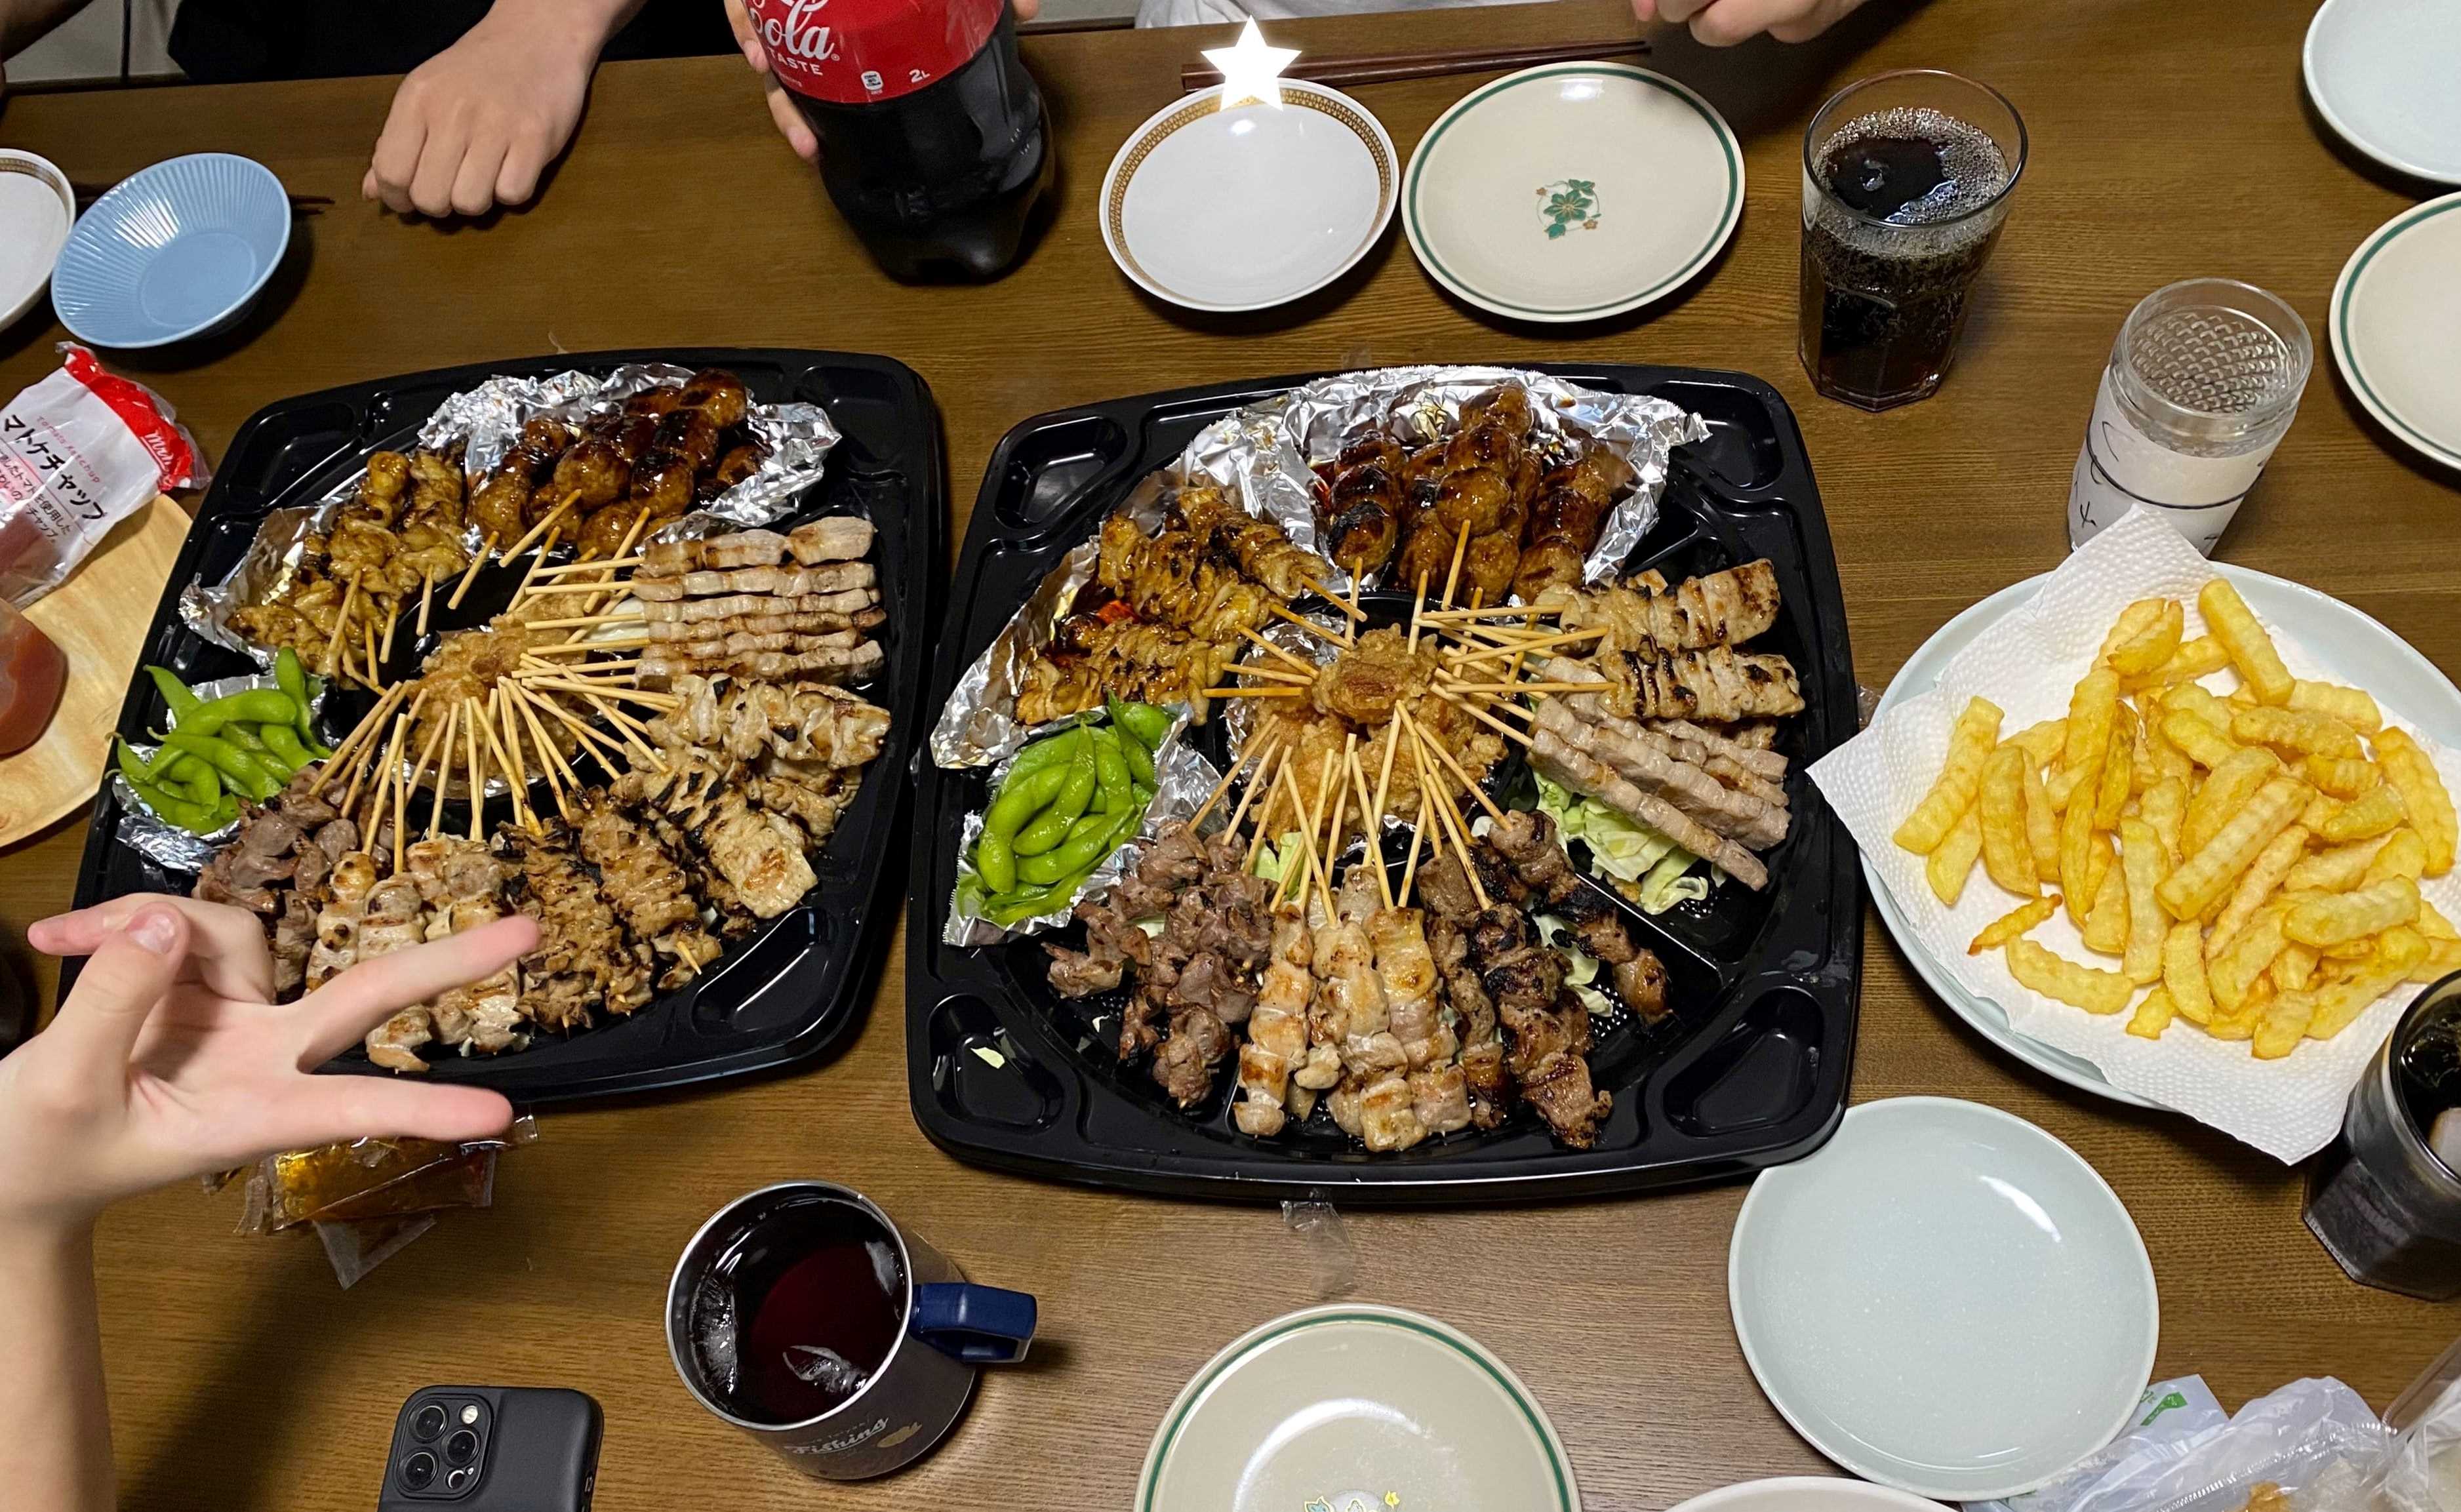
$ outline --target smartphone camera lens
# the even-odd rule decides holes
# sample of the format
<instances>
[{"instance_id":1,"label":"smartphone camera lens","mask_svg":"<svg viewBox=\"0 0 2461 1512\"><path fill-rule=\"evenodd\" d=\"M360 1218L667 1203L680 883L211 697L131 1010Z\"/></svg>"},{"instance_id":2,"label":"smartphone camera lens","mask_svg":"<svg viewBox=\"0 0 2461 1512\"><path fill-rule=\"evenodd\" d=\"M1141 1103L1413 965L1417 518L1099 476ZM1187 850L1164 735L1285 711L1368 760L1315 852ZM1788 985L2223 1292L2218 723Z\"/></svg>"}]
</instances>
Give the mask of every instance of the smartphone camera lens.
<instances>
[{"instance_id":1,"label":"smartphone camera lens","mask_svg":"<svg viewBox=\"0 0 2461 1512\"><path fill-rule=\"evenodd\" d=\"M466 1429L455 1432L443 1444L443 1455L448 1462L457 1466L468 1466L475 1459L479 1450L479 1438L475 1432Z\"/></svg>"},{"instance_id":2,"label":"smartphone camera lens","mask_svg":"<svg viewBox=\"0 0 2461 1512\"><path fill-rule=\"evenodd\" d=\"M433 1482L439 1468L435 1456L425 1451L420 1451L407 1458L400 1465L400 1475L405 1487L415 1491L423 1489Z\"/></svg>"},{"instance_id":3,"label":"smartphone camera lens","mask_svg":"<svg viewBox=\"0 0 2461 1512\"><path fill-rule=\"evenodd\" d=\"M443 1432L447 1421L447 1412L441 1404L431 1402L421 1407L414 1416L411 1425L412 1436L421 1442L432 1442Z\"/></svg>"},{"instance_id":4,"label":"smartphone camera lens","mask_svg":"<svg viewBox=\"0 0 2461 1512\"><path fill-rule=\"evenodd\" d=\"M461 1468L448 1472L446 1482L448 1489L457 1492L461 1491L469 1482L475 1474L471 1469Z\"/></svg>"}]
</instances>

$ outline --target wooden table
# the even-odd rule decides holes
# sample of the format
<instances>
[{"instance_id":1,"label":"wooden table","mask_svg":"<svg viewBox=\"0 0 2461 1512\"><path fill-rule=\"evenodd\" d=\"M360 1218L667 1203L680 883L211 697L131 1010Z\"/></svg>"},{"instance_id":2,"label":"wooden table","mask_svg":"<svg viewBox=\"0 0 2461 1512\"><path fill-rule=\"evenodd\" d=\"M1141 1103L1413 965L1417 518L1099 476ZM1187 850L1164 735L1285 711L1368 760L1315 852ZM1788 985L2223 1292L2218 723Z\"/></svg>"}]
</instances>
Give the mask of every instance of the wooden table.
<instances>
[{"instance_id":1,"label":"wooden table","mask_svg":"<svg viewBox=\"0 0 2461 1512\"><path fill-rule=\"evenodd\" d=\"M1048 239L1015 275L983 289L905 289L875 272L769 128L744 69L726 57L605 69L577 145L532 210L468 226L403 224L361 205L356 187L391 92L384 79L15 98L0 139L46 153L79 180L109 180L176 152L230 149L269 162L294 192L329 194L258 315L204 350L118 363L162 388L217 454L246 415L282 395L408 370L542 351L672 344L796 345L891 352L930 380L946 418L958 533L989 448L1024 415L1069 403L1243 376L1398 362L1590 356L1745 370L1777 383L1800 414L1836 537L1863 682L1877 688L1953 612L2061 558L2065 488L2100 365L2130 304L2174 278L2227 273L2282 292L2322 338L2326 290L2358 239L2408 202L2327 146L2301 105L2299 1L1943 0L1919 10L1880 1L1818 44L1707 53L1678 38L1658 65L1705 91L1745 140L1751 200L1732 250L1686 297L1569 338L1494 322L1439 295L1396 236L1327 295L1264 317L1195 320L1139 297L1104 258L1091 208L1107 158L1212 33L1080 33L1029 40L1060 142L1059 215ZM1310 1250L1275 1210L1154 1202L1010 1180L955 1164L916 1132L904 1087L900 956L891 954L871 1016L850 1052L820 1070L700 1094L549 1114L540 1144L505 1160L493 1213L455 1217L345 1294L313 1246L234 1237L236 1203L172 1190L114 1213L101 1233L101 1289L127 1506L364 1506L400 1398L431 1381L574 1383L608 1408L601 1505L1084 1508L1124 1506L1160 1409L1211 1351L1251 1325L1320 1298ZM855 1182L985 1280L1038 1290L1046 1324L1031 1366L990 1379L952 1439L920 1469L864 1490L817 1488L692 1405L666 1359L659 1307L674 1253L711 1208L750 1185L810 1175ZM1513 1213L1349 1214L1359 1297L1429 1309L1491 1344L1533 1387L1560 1427L1593 1507L1646 1508L1746 1477L1825 1468L1766 1404L1737 1352L1723 1295L1727 1238L1743 1188ZM2005 1106L2066 1139L2111 1181L2143 1228L2166 1302L2159 1372L2202 1372L2228 1403L2309 1374L2336 1374L2381 1405L2449 1340L2457 1314L2351 1286L2299 1225L2299 1177L2203 1127L2083 1097L2012 1065L1943 1010L1872 926L1855 1097L1951 1093ZM1909 64L1948 67L1995 83L2026 114L2035 153L1952 379L1932 402L1874 417L1813 397L1795 358L1799 133L1818 101L1853 76ZM2390 447L2321 360L2300 417L2226 545L2228 557L2339 594L2461 671L2461 504L2452 480ZM1616 0L1286 26L1279 39L1323 53L1600 35L1619 23ZM11 929L66 903L82 833L73 824L0 860L0 908ZM1363 96L1406 149L1468 80L1372 87ZM32 320L0 335L0 394L50 369L56 332Z\"/></svg>"}]
</instances>

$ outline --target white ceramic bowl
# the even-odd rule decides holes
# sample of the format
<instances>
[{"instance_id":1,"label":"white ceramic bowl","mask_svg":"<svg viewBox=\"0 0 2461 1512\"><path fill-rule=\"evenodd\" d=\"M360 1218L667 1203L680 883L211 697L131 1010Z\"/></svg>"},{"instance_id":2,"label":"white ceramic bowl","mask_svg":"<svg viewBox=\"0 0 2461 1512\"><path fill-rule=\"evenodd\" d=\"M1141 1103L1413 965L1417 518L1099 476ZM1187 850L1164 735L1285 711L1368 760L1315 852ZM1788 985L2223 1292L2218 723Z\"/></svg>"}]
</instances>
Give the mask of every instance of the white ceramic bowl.
<instances>
[{"instance_id":1,"label":"white ceramic bowl","mask_svg":"<svg viewBox=\"0 0 2461 1512\"><path fill-rule=\"evenodd\" d=\"M40 300L76 215L71 183L54 163L30 152L0 147L0 329L14 323Z\"/></svg>"},{"instance_id":2,"label":"white ceramic bowl","mask_svg":"<svg viewBox=\"0 0 2461 1512\"><path fill-rule=\"evenodd\" d=\"M2386 223L2358 245L2336 281L2329 309L2328 336L2335 361L2362 404L2396 437L2445 466L2461 469L2461 380L2456 380L2455 354L2461 352L2461 194L2450 194L2416 206Z\"/></svg>"},{"instance_id":3,"label":"white ceramic bowl","mask_svg":"<svg viewBox=\"0 0 2461 1512\"><path fill-rule=\"evenodd\" d=\"M1853 1107L1830 1143L1804 1161L1762 1173L1744 1204L1731 1240L1728 1285L1733 1320L1745 1359L1773 1405L1815 1448L1855 1475L1920 1496L1966 1501L2010 1497L2041 1487L2123 1429L2150 1376L2158 1339L2158 1303L2151 1267L2129 1212L2090 1165L2044 1130L1992 1107L1953 1099L1910 1097Z\"/></svg>"},{"instance_id":4,"label":"white ceramic bowl","mask_svg":"<svg viewBox=\"0 0 2461 1512\"><path fill-rule=\"evenodd\" d=\"M2328 126L2362 152L2396 171L2431 181L2461 185L2461 7L2450 0L2324 0L2311 21L2301 52L2306 91Z\"/></svg>"},{"instance_id":5,"label":"white ceramic bowl","mask_svg":"<svg viewBox=\"0 0 2461 1512\"><path fill-rule=\"evenodd\" d=\"M1674 292L1709 263L1732 234L1744 207L1744 175L1741 149L1725 121L1695 91L1648 70L1615 63L1578 62L1526 69L1470 92L1436 120L1415 149L1403 180L1402 220L1413 252L1436 282L1475 306L1516 319L1554 323L1594 320L1629 311Z\"/></svg>"},{"instance_id":6,"label":"white ceramic bowl","mask_svg":"<svg viewBox=\"0 0 2461 1512\"><path fill-rule=\"evenodd\" d=\"M1511 1370L1466 1335L1430 1317L1386 1306L1339 1304L1300 1310L1261 1326L1231 1344L1201 1369L1166 1413L1141 1473L1135 1512L1369 1512L1491 1509L1500 1512L1579 1512L1580 1501L1568 1459L1544 1412Z\"/></svg>"},{"instance_id":7,"label":"white ceramic bowl","mask_svg":"<svg viewBox=\"0 0 2461 1512\"><path fill-rule=\"evenodd\" d=\"M1397 153L1382 125L1360 104L1334 90L1285 79L1277 104L1252 100L1222 109L1223 85L1198 92L1149 117L1124 141L1106 174L1099 206L1104 245L1124 274L1154 296L1189 309L1225 313L1272 308L1323 287L1358 263L1380 239L1394 214L1399 180Z\"/></svg>"},{"instance_id":8,"label":"white ceramic bowl","mask_svg":"<svg viewBox=\"0 0 2461 1512\"><path fill-rule=\"evenodd\" d=\"M1938 1503L1893 1488L1837 1477L1778 1477L1735 1484L1703 1493L1680 1503L1670 1512L1945 1512Z\"/></svg>"}]
</instances>

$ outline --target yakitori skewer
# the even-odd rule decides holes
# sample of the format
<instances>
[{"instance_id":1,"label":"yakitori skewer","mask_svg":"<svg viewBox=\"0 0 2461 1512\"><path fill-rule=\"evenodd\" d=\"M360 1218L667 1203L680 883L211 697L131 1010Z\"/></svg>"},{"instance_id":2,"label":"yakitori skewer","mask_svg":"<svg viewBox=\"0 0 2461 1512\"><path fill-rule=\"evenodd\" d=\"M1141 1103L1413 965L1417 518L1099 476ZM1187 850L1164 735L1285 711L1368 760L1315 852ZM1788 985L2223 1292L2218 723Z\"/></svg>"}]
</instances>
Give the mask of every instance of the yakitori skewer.
<instances>
[{"instance_id":1,"label":"yakitori skewer","mask_svg":"<svg viewBox=\"0 0 2461 1512\"><path fill-rule=\"evenodd\" d=\"M448 609L457 609L496 546L497 539L491 534L483 542L481 548L473 557L464 574L447 602Z\"/></svg>"}]
</instances>

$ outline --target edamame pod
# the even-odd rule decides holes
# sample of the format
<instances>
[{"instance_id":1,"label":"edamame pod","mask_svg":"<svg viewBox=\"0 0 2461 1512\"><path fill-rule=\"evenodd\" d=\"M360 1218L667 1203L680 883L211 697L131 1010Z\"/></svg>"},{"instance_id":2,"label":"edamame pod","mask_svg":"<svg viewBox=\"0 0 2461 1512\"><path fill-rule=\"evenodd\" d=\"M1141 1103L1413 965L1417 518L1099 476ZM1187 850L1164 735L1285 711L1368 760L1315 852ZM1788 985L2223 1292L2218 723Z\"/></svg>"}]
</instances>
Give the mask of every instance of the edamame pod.
<instances>
[{"instance_id":1,"label":"edamame pod","mask_svg":"<svg viewBox=\"0 0 2461 1512\"><path fill-rule=\"evenodd\" d=\"M1008 892L1017 881L1017 863L1009 836L987 826L978 839L975 851L975 867L985 885L994 893Z\"/></svg>"},{"instance_id":2,"label":"edamame pod","mask_svg":"<svg viewBox=\"0 0 2461 1512\"><path fill-rule=\"evenodd\" d=\"M177 797L159 787L148 783L133 781L129 784L141 803L159 818L178 827L195 834L209 834L219 827L216 810Z\"/></svg>"},{"instance_id":3,"label":"edamame pod","mask_svg":"<svg viewBox=\"0 0 2461 1512\"><path fill-rule=\"evenodd\" d=\"M1071 821L1059 814L1056 807L1047 807L1040 815L1017 832L1013 842L1014 853L1020 858L1036 856L1052 849L1067 838Z\"/></svg>"},{"instance_id":4,"label":"edamame pod","mask_svg":"<svg viewBox=\"0 0 2461 1512\"><path fill-rule=\"evenodd\" d=\"M174 723L184 721L203 703L199 696L167 669L149 664L145 669L164 699Z\"/></svg>"},{"instance_id":5,"label":"edamame pod","mask_svg":"<svg viewBox=\"0 0 2461 1512\"><path fill-rule=\"evenodd\" d=\"M291 725L297 720L299 706L279 689L247 689L206 701L180 719L177 727L200 735L215 735L233 723Z\"/></svg>"},{"instance_id":6,"label":"edamame pod","mask_svg":"<svg viewBox=\"0 0 2461 1512\"><path fill-rule=\"evenodd\" d=\"M985 816L985 834L996 832L1006 839L1011 837L1054 799L1069 775L1065 767L1046 766L1021 777L1012 775L991 805Z\"/></svg>"},{"instance_id":7,"label":"edamame pod","mask_svg":"<svg viewBox=\"0 0 2461 1512\"><path fill-rule=\"evenodd\" d=\"M1094 733L1096 741L1095 750L1099 782L1105 795L1111 799L1115 811L1126 802L1131 780L1128 768L1120 748L1123 742L1105 729Z\"/></svg>"},{"instance_id":8,"label":"edamame pod","mask_svg":"<svg viewBox=\"0 0 2461 1512\"><path fill-rule=\"evenodd\" d=\"M197 756L210 764L245 795L260 802L272 797L283 785L270 771L243 749L218 737L175 729L164 735L164 746Z\"/></svg>"},{"instance_id":9,"label":"edamame pod","mask_svg":"<svg viewBox=\"0 0 2461 1512\"><path fill-rule=\"evenodd\" d=\"M1068 730L1034 742L1021 751L1013 764L1007 779L1012 782L1021 777L1049 766L1072 759L1084 747L1084 729L1075 725Z\"/></svg>"},{"instance_id":10,"label":"edamame pod","mask_svg":"<svg viewBox=\"0 0 2461 1512\"><path fill-rule=\"evenodd\" d=\"M278 651L274 671L278 688L294 702L295 708L292 723L303 750L313 750L316 745L310 708L311 693L304 669L294 650L285 645Z\"/></svg>"},{"instance_id":11,"label":"edamame pod","mask_svg":"<svg viewBox=\"0 0 2461 1512\"><path fill-rule=\"evenodd\" d=\"M133 785L150 784L157 780L156 775L124 740L115 740L116 759L122 777Z\"/></svg>"},{"instance_id":12,"label":"edamame pod","mask_svg":"<svg viewBox=\"0 0 2461 1512\"><path fill-rule=\"evenodd\" d=\"M259 736L273 755L290 768L293 775L312 760L291 726L267 723L258 729Z\"/></svg>"},{"instance_id":13,"label":"edamame pod","mask_svg":"<svg viewBox=\"0 0 2461 1512\"><path fill-rule=\"evenodd\" d=\"M1168 733L1172 720L1167 711L1153 705L1140 702L1128 702L1118 706L1112 716L1150 752L1156 749Z\"/></svg>"}]
</instances>

